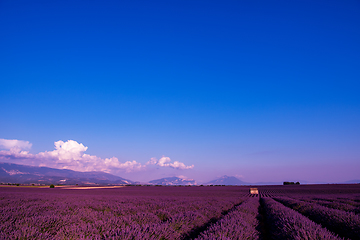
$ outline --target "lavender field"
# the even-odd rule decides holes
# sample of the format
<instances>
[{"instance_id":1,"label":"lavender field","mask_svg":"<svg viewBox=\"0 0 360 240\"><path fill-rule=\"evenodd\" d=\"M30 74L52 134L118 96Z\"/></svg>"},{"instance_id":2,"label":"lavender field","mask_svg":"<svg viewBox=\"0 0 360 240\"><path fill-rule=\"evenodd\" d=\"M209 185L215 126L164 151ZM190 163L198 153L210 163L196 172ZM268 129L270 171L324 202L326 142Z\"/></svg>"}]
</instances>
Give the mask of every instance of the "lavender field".
<instances>
[{"instance_id":1,"label":"lavender field","mask_svg":"<svg viewBox=\"0 0 360 240\"><path fill-rule=\"evenodd\" d=\"M202 186L182 187L136 186L108 189L80 189L52 188L0 187L0 239L360 239L360 185L311 185L289 186L258 186L259 194L250 194L247 186Z\"/></svg>"}]
</instances>

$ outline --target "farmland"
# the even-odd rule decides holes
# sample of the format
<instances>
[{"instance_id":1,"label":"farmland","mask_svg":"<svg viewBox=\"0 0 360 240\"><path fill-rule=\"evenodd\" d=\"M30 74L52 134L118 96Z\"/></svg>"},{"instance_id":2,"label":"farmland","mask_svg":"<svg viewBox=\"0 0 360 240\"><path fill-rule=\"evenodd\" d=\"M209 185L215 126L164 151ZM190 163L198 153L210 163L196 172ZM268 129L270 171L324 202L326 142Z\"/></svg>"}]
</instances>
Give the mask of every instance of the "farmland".
<instances>
[{"instance_id":1,"label":"farmland","mask_svg":"<svg viewBox=\"0 0 360 240\"><path fill-rule=\"evenodd\" d=\"M203 186L181 187L142 186L133 186L118 188L90 189L72 188L44 188L0 187L0 239L165 239L360 239L360 184L350 184L348 185L310 185L288 186L257 186L258 194L250 194L250 188L245 186Z\"/></svg>"}]
</instances>

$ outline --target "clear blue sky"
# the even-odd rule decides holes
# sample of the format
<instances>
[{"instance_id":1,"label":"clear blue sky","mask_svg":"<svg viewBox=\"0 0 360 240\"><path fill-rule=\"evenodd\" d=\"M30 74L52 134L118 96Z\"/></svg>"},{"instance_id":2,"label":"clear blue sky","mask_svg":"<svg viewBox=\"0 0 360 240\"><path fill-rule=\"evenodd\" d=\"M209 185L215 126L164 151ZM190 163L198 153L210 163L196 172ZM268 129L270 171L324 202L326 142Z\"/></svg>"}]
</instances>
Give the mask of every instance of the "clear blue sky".
<instances>
[{"instance_id":1,"label":"clear blue sky","mask_svg":"<svg viewBox=\"0 0 360 240\"><path fill-rule=\"evenodd\" d=\"M89 1L21 1L0 0L0 138L29 141L33 145L29 151L33 154L54 150L54 142L73 140L88 147L85 153L104 159L115 157L121 162L134 161L144 164L152 158L165 156L195 168L183 170L170 168L117 174L130 179L146 181L156 178L181 175L201 181L207 181L222 175L236 175L249 182L293 180L335 182L360 178L360 1Z\"/></svg>"}]
</instances>

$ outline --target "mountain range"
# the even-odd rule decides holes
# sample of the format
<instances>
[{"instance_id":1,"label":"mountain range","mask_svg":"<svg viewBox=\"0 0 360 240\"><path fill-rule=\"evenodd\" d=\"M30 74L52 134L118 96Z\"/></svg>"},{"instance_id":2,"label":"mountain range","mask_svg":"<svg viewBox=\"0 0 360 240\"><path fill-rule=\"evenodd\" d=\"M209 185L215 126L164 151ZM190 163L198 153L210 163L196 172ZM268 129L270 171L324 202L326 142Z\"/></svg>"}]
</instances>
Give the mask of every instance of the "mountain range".
<instances>
[{"instance_id":1,"label":"mountain range","mask_svg":"<svg viewBox=\"0 0 360 240\"><path fill-rule=\"evenodd\" d=\"M166 178L163 178L155 180L150 181L149 183L155 185L196 185L196 184L195 180L191 179L188 179L176 177L170 177Z\"/></svg>"},{"instance_id":2,"label":"mountain range","mask_svg":"<svg viewBox=\"0 0 360 240\"><path fill-rule=\"evenodd\" d=\"M211 181L205 184L208 185L249 185L249 183L244 182L235 177L231 176L229 176L225 175L217 179Z\"/></svg>"},{"instance_id":3,"label":"mountain range","mask_svg":"<svg viewBox=\"0 0 360 240\"><path fill-rule=\"evenodd\" d=\"M360 183L360 180L348 180L350 181L346 181L345 183Z\"/></svg>"},{"instance_id":4,"label":"mountain range","mask_svg":"<svg viewBox=\"0 0 360 240\"><path fill-rule=\"evenodd\" d=\"M102 172L81 172L65 169L57 169L45 167L38 167L14 164L10 163L0 163L0 182L5 183L15 183L28 184L32 183L39 184L70 184L68 185L77 184L134 184L134 182L114 175Z\"/></svg>"},{"instance_id":5,"label":"mountain range","mask_svg":"<svg viewBox=\"0 0 360 240\"><path fill-rule=\"evenodd\" d=\"M139 184L139 182L135 182L118 176L103 172L81 172L65 169L57 169L45 167L38 167L22 165L10 163L0 163L0 183L40 184L56 184L73 185L77 184L82 185L111 185L134 184ZM265 182L249 183L242 181L235 177L225 175L216 179L206 183L203 185L282 185L282 182ZM189 179L178 177L169 177L148 181L150 182L141 184L160 185L197 185L198 183L193 179ZM360 183L360 180L352 180L343 183ZM302 183L307 183L304 181L299 181Z\"/></svg>"}]
</instances>

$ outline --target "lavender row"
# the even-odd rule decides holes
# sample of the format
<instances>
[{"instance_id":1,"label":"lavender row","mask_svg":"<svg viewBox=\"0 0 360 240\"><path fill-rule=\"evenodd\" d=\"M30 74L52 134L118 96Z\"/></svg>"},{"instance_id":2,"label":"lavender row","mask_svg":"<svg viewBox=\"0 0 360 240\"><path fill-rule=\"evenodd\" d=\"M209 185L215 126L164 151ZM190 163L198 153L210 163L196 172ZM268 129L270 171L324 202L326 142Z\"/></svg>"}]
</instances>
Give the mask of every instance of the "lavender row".
<instances>
[{"instance_id":1,"label":"lavender row","mask_svg":"<svg viewBox=\"0 0 360 240\"><path fill-rule=\"evenodd\" d=\"M284 197L280 198L276 198L274 199L293 209L308 217L315 222L320 224L330 230L340 235L340 236L352 239L360 239L360 216L353 213L335 209L328 208L314 203L311 203L293 199Z\"/></svg>"},{"instance_id":2,"label":"lavender row","mask_svg":"<svg viewBox=\"0 0 360 240\"><path fill-rule=\"evenodd\" d=\"M31 238L42 239L82 239L97 239L102 238L109 239L113 238L122 239L180 239L194 228L201 226L211 219L220 217L222 212L231 208L235 204L240 202L240 198L192 197L145 197L93 196L71 195L64 194L60 195L40 195L33 196L17 194L8 194L3 196L0 202L0 239L27 239Z\"/></svg>"},{"instance_id":3,"label":"lavender row","mask_svg":"<svg viewBox=\"0 0 360 240\"><path fill-rule=\"evenodd\" d=\"M329 201L334 202L344 203L355 206L360 206L360 203L359 196L355 194L349 194L335 195L331 195L327 194L325 195L294 195L291 197L296 197L302 200L314 200Z\"/></svg>"},{"instance_id":4,"label":"lavender row","mask_svg":"<svg viewBox=\"0 0 360 240\"><path fill-rule=\"evenodd\" d=\"M344 197L346 196L340 197L319 196L316 197L309 196L305 197L295 198L297 199L318 204L327 207L331 208L345 211L349 212L353 212L359 215L360 211L360 203L355 201L357 200L352 196ZM355 199L350 199L353 198Z\"/></svg>"},{"instance_id":5,"label":"lavender row","mask_svg":"<svg viewBox=\"0 0 360 240\"><path fill-rule=\"evenodd\" d=\"M295 211L270 198L262 198L261 200L265 209L266 221L267 226L272 239L293 239L297 240L308 239L341 239L330 232L326 229L315 223L306 217Z\"/></svg>"},{"instance_id":6,"label":"lavender row","mask_svg":"<svg viewBox=\"0 0 360 240\"><path fill-rule=\"evenodd\" d=\"M257 219L259 204L259 200L256 198L250 198L240 205L236 207L231 211L223 218L211 226L196 239L259 239L259 233L256 229L259 223Z\"/></svg>"},{"instance_id":7,"label":"lavender row","mask_svg":"<svg viewBox=\"0 0 360 240\"><path fill-rule=\"evenodd\" d=\"M329 208L341 210L349 212L354 212L352 213L359 214L360 212L360 207L357 207L353 205L339 201L325 200L306 200L309 202L315 203Z\"/></svg>"}]
</instances>

